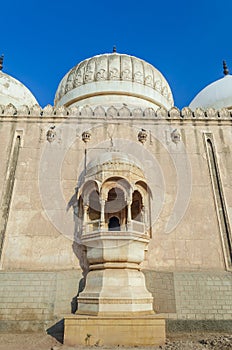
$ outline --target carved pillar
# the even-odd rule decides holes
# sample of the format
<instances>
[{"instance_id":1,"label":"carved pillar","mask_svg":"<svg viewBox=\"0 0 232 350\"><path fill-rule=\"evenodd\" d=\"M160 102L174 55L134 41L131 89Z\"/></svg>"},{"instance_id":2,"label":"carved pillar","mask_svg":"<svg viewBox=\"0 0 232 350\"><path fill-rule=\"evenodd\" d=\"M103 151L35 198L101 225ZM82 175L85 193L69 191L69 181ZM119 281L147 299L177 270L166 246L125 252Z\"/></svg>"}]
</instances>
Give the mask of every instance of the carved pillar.
<instances>
[{"instance_id":1,"label":"carved pillar","mask_svg":"<svg viewBox=\"0 0 232 350\"><path fill-rule=\"evenodd\" d=\"M131 227L132 215L131 211L132 201L133 195L131 187L129 190L128 198L126 199L127 205L127 225L128 231Z\"/></svg>"},{"instance_id":2,"label":"carved pillar","mask_svg":"<svg viewBox=\"0 0 232 350\"><path fill-rule=\"evenodd\" d=\"M131 213L131 209L132 201L130 200L131 201L127 201L127 210L128 208L127 213L127 226L130 227L131 225L131 219L132 221Z\"/></svg>"},{"instance_id":3,"label":"carved pillar","mask_svg":"<svg viewBox=\"0 0 232 350\"><path fill-rule=\"evenodd\" d=\"M84 208L83 219L83 232L86 233L87 233L87 228L88 216L88 212L89 206L88 204L84 204Z\"/></svg>"},{"instance_id":4,"label":"carved pillar","mask_svg":"<svg viewBox=\"0 0 232 350\"><path fill-rule=\"evenodd\" d=\"M141 210L141 223L142 221L145 225L145 209L144 205L142 205Z\"/></svg>"},{"instance_id":5,"label":"carved pillar","mask_svg":"<svg viewBox=\"0 0 232 350\"><path fill-rule=\"evenodd\" d=\"M144 206L143 205L143 210L144 220L145 230L147 231L149 227L148 218L148 208Z\"/></svg>"},{"instance_id":6,"label":"carved pillar","mask_svg":"<svg viewBox=\"0 0 232 350\"><path fill-rule=\"evenodd\" d=\"M100 200L101 205L101 209L100 224L100 228L103 228L105 224L105 202L107 202L103 199Z\"/></svg>"}]
</instances>

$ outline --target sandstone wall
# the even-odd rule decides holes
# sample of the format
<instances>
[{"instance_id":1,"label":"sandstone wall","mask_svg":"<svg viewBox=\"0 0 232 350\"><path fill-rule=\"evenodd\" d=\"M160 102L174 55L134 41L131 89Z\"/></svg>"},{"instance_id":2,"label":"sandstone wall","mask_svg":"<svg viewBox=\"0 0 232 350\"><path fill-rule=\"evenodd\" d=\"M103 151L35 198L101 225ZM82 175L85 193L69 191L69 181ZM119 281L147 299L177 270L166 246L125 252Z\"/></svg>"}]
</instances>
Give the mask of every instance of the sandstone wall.
<instances>
[{"instance_id":1,"label":"sandstone wall","mask_svg":"<svg viewBox=\"0 0 232 350\"><path fill-rule=\"evenodd\" d=\"M232 320L232 278L231 273L225 272L166 272L145 270L146 283L154 298L154 310L158 313L162 313L168 320L167 324L170 330L182 329L187 329L189 323L194 330L198 324L206 329L230 330ZM80 288L82 288L81 273L80 269L71 271L49 272L0 272L0 332L13 330L18 331L45 329L49 329L64 318L64 316L76 311L76 296Z\"/></svg>"},{"instance_id":2,"label":"sandstone wall","mask_svg":"<svg viewBox=\"0 0 232 350\"><path fill-rule=\"evenodd\" d=\"M79 266L78 255L73 246L75 226L72 202L79 179L84 166L84 155L85 145L81 139L81 135L84 130L90 130L92 134L86 161L92 160L99 151L92 148L102 147L106 152L110 146L112 137L115 148L123 149L129 145L129 150L135 153L145 170L153 166L149 185L153 188L153 198L154 214L152 220L152 239L150 243L144 268L166 270L212 269L223 270L229 266L226 264L225 241L218 219L219 208L215 205L215 195L207 157L205 137L206 133L212 134L223 192L223 198L228 216L227 226L231 232L232 211L231 174L230 157L232 150L231 120L200 120L168 119L158 120L152 115L143 119L127 116L128 123L122 118L107 119L100 117L90 118L88 114L86 118L78 116L69 117L69 119L47 116L26 118L20 116L11 121L11 117L2 117L1 132L3 145L2 152L1 182L2 200L1 214L6 194L6 171L10 161L9 157L13 141L18 131L21 136L21 142L16 170L11 203L9 208L1 261L2 269L52 270L76 268ZM187 192L184 208L180 208L174 213L173 218L178 217L177 223L172 228L170 232L166 232L166 226L173 213L179 192L179 205ZM47 192L46 204L42 200L39 179L41 164L45 151L48 158L43 171L43 185ZM138 132L143 127L148 130L148 139L143 146L138 140ZM56 125L56 136L54 142L48 143L46 132ZM180 133L181 142L172 142L172 133L175 129ZM62 204L55 194L61 192ZM2 215L1 224L6 219ZM185 168L189 163L189 169Z\"/></svg>"}]
</instances>

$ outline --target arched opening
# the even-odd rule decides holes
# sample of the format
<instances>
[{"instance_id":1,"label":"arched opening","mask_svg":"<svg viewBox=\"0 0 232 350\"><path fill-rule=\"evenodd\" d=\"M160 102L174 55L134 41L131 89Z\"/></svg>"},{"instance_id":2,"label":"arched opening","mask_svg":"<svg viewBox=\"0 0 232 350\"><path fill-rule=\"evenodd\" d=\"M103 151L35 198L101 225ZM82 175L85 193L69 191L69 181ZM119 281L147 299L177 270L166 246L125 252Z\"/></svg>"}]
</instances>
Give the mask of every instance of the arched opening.
<instances>
[{"instance_id":1,"label":"arched opening","mask_svg":"<svg viewBox=\"0 0 232 350\"><path fill-rule=\"evenodd\" d=\"M126 224L127 210L127 204L125 198L125 194L122 189L121 189L117 187L114 187L109 190L105 207L105 216L106 222L108 222L109 223L112 218L112 217L116 217L119 222L117 226L120 227Z\"/></svg>"},{"instance_id":2,"label":"arched opening","mask_svg":"<svg viewBox=\"0 0 232 350\"><path fill-rule=\"evenodd\" d=\"M115 216L114 216L109 219L108 228L109 231L120 231L120 224L119 219Z\"/></svg>"},{"instance_id":3,"label":"arched opening","mask_svg":"<svg viewBox=\"0 0 232 350\"><path fill-rule=\"evenodd\" d=\"M99 195L98 191L94 190L93 190L90 195L89 198L89 218L91 221L94 220L100 219L100 215L101 209L99 199Z\"/></svg>"},{"instance_id":4,"label":"arched opening","mask_svg":"<svg viewBox=\"0 0 232 350\"><path fill-rule=\"evenodd\" d=\"M138 221L142 222L143 221L142 212L143 203L142 201L142 197L139 191L135 190L137 191L134 191L132 199L131 212L132 220Z\"/></svg>"}]
</instances>

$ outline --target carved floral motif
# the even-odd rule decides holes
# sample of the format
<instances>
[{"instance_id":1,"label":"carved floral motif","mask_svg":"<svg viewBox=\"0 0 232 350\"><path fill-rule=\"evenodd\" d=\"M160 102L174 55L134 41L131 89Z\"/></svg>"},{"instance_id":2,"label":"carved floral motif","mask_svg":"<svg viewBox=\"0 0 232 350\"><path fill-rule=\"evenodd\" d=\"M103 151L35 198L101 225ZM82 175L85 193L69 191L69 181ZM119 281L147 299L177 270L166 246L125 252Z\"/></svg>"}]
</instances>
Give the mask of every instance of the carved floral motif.
<instances>
[{"instance_id":1,"label":"carved floral motif","mask_svg":"<svg viewBox=\"0 0 232 350\"><path fill-rule=\"evenodd\" d=\"M65 88L65 92L66 92L70 91L73 87L74 76L74 72L71 72L68 77Z\"/></svg>"},{"instance_id":2,"label":"carved floral motif","mask_svg":"<svg viewBox=\"0 0 232 350\"><path fill-rule=\"evenodd\" d=\"M143 83L143 73L142 73L139 71L138 71L134 73L134 81L139 83Z\"/></svg>"},{"instance_id":3,"label":"carved floral motif","mask_svg":"<svg viewBox=\"0 0 232 350\"><path fill-rule=\"evenodd\" d=\"M105 69L101 69L97 72L96 76L96 80L106 80L107 78L107 74Z\"/></svg>"},{"instance_id":4,"label":"carved floral motif","mask_svg":"<svg viewBox=\"0 0 232 350\"><path fill-rule=\"evenodd\" d=\"M151 75L149 75L145 77L145 85L149 86L153 86L153 79Z\"/></svg>"},{"instance_id":5,"label":"carved floral motif","mask_svg":"<svg viewBox=\"0 0 232 350\"><path fill-rule=\"evenodd\" d=\"M157 80L155 83L155 90L159 92L161 92L162 88L162 84L160 80Z\"/></svg>"},{"instance_id":6,"label":"carved floral motif","mask_svg":"<svg viewBox=\"0 0 232 350\"><path fill-rule=\"evenodd\" d=\"M75 76L74 82L74 86L76 87L82 85L83 83L83 72L80 70L79 69Z\"/></svg>"},{"instance_id":7,"label":"carved floral motif","mask_svg":"<svg viewBox=\"0 0 232 350\"><path fill-rule=\"evenodd\" d=\"M131 71L129 69L125 69L122 73L122 79L125 80L131 80Z\"/></svg>"},{"instance_id":8,"label":"carved floral motif","mask_svg":"<svg viewBox=\"0 0 232 350\"><path fill-rule=\"evenodd\" d=\"M109 72L110 81L111 80L116 80L120 79L120 73L118 69L114 67L115 68L111 68Z\"/></svg>"}]
</instances>

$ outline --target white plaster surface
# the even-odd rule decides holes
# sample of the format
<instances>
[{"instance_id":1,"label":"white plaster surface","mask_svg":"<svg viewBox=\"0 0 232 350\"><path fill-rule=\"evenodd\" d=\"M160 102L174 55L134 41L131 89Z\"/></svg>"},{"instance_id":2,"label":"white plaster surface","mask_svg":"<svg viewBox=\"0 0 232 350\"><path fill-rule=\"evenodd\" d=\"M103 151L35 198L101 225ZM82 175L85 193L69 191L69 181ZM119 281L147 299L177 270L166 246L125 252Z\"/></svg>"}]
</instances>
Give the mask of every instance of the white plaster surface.
<instances>
[{"instance_id":1,"label":"white plaster surface","mask_svg":"<svg viewBox=\"0 0 232 350\"><path fill-rule=\"evenodd\" d=\"M197 94L190 104L189 107L193 110L194 110L198 107L205 108L212 107L216 109L219 109L224 107L228 108L232 108L232 75L227 75L222 78L212 83L207 86Z\"/></svg>"},{"instance_id":2,"label":"white plaster surface","mask_svg":"<svg viewBox=\"0 0 232 350\"><path fill-rule=\"evenodd\" d=\"M32 106L38 103L33 95L25 85L24 85L19 81L5 73L1 71L0 72L0 104L5 105L12 104L16 107L20 106L21 105L25 105Z\"/></svg>"}]
</instances>

